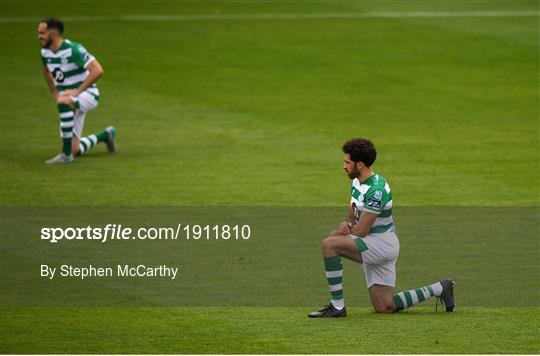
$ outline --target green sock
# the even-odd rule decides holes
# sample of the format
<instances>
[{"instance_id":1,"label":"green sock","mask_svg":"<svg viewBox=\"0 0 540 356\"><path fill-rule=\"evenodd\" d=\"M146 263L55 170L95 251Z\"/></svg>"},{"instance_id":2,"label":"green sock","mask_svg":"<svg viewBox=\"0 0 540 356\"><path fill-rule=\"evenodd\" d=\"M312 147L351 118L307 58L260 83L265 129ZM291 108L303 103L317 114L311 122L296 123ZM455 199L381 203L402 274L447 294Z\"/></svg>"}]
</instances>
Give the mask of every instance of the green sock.
<instances>
[{"instance_id":1,"label":"green sock","mask_svg":"<svg viewBox=\"0 0 540 356\"><path fill-rule=\"evenodd\" d=\"M97 137L98 142L103 142L107 141L109 136L108 135L107 131L104 130L94 135Z\"/></svg>"},{"instance_id":2,"label":"green sock","mask_svg":"<svg viewBox=\"0 0 540 356\"><path fill-rule=\"evenodd\" d=\"M63 143L62 152L67 156L71 155L72 143L73 127L74 117L74 113L72 109L69 105L63 104L58 104L58 108L60 119L60 127Z\"/></svg>"},{"instance_id":3,"label":"green sock","mask_svg":"<svg viewBox=\"0 0 540 356\"><path fill-rule=\"evenodd\" d=\"M440 282L420 288L412 290L400 292L393 296L394 305L396 306L396 311L398 311L409 308L418 304L434 296L439 296L442 291L442 286Z\"/></svg>"},{"instance_id":4,"label":"green sock","mask_svg":"<svg viewBox=\"0 0 540 356\"><path fill-rule=\"evenodd\" d=\"M334 307L341 310L344 306L343 293L343 286L342 282L343 274L343 269L342 260L341 256L337 255L332 257L325 257L324 262L326 274L331 296L331 302Z\"/></svg>"},{"instance_id":5,"label":"green sock","mask_svg":"<svg viewBox=\"0 0 540 356\"><path fill-rule=\"evenodd\" d=\"M93 147L99 142L103 142L107 140L108 140L108 132L104 131L99 132L99 133L87 136L80 139L79 154L80 155L84 154L86 152Z\"/></svg>"}]
</instances>

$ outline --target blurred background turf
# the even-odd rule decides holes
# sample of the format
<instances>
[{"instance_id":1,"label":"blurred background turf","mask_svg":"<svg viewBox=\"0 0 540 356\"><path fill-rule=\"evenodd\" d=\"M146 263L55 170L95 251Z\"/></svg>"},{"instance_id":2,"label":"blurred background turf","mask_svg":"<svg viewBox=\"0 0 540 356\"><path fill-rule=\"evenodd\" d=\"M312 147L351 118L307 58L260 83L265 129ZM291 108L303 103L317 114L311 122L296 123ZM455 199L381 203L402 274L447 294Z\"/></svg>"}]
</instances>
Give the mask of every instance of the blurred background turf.
<instances>
[{"instance_id":1,"label":"blurred background turf","mask_svg":"<svg viewBox=\"0 0 540 356\"><path fill-rule=\"evenodd\" d=\"M357 13L379 11L537 11L537 2L345 2L102 2L12 2L2 3L1 71L2 95L1 191L4 205L346 205L350 183L342 171L341 143L350 137L369 136L378 147L379 157L374 168L391 182L397 205L539 205L538 17L381 18L257 20L120 21L120 15L258 14L265 13ZM109 157L100 146L68 167L49 167L42 163L59 150L56 110L40 72L39 47L36 37L37 19L46 15L103 17L101 21L78 19L66 21L66 37L84 44L106 68L99 85L102 99L99 108L88 115L84 133L91 134L112 123L118 127L119 154Z\"/></svg>"},{"instance_id":2,"label":"blurred background turf","mask_svg":"<svg viewBox=\"0 0 540 356\"><path fill-rule=\"evenodd\" d=\"M1 352L16 353L538 353L538 246L540 193L538 16L373 18L257 19L260 14L357 14L377 12L538 11L538 1L114 1L72 2L6 1L0 2L0 189L2 209L2 297L6 304L24 307L3 307L0 316ZM88 206L232 205L315 206L347 206L351 182L343 175L340 145L351 136L370 136L380 152L374 169L390 181L396 206L425 206L395 210L403 249L398 264L398 288L413 288L450 273L457 279L458 312L453 315L433 314L432 304L392 316L371 315L362 275L353 263L345 263L350 317L341 322L313 323L304 316L328 297L317 245L333 222L332 215L311 216L311 229L303 230L289 213L280 235L266 237L249 246L245 256L230 245L185 247L190 255L164 250L162 259L176 257L200 275L182 275L183 282L194 283L170 300L204 301L215 295L224 298L221 308L34 308L47 296L86 291L90 285L70 284L63 289L32 280L23 266L44 264L45 248L34 243L36 220L47 211L27 206L80 206L66 214L78 221L76 213ZM111 157L99 146L70 166L46 166L43 162L59 151L57 112L42 76L36 29L40 18L51 15L66 18L66 37L83 44L103 65L106 73L99 83L102 100L98 109L88 115L84 133L91 134L113 123L118 129L118 153ZM245 20L127 21L129 15L214 15L245 14ZM98 261L88 249L49 260ZM215 265L204 266L208 252L230 268L228 273L215 274ZM294 275L303 282L287 288L281 276L297 264ZM234 279L261 269L261 279L252 283ZM504 206L497 208L430 208L439 205L466 206ZM230 285L248 290L238 300ZM120 263L112 246L108 249L111 263ZM134 288L115 291L137 297ZM157 304L165 297L159 294L149 301ZM273 308L260 307L265 297ZM256 305L247 309L230 305Z\"/></svg>"}]
</instances>

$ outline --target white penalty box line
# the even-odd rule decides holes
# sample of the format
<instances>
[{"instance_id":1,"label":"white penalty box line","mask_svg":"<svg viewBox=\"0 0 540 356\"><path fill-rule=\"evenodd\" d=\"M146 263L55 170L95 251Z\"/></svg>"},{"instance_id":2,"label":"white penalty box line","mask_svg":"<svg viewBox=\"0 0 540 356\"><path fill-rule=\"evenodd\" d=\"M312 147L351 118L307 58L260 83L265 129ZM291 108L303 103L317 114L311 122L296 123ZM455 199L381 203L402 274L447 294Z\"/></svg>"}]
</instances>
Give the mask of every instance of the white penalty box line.
<instances>
[{"instance_id":1,"label":"white penalty box line","mask_svg":"<svg viewBox=\"0 0 540 356\"><path fill-rule=\"evenodd\" d=\"M437 18L498 17L536 17L540 16L540 11L533 11L523 10L521 11L427 11L405 12L370 12L348 13L262 13L240 14L195 14L173 15L131 15L109 16L68 16L63 18L64 21L96 22L101 21L201 21L224 20L283 20L338 19L386 18ZM36 22L41 20L41 18L33 17L0 17L0 23Z\"/></svg>"}]
</instances>

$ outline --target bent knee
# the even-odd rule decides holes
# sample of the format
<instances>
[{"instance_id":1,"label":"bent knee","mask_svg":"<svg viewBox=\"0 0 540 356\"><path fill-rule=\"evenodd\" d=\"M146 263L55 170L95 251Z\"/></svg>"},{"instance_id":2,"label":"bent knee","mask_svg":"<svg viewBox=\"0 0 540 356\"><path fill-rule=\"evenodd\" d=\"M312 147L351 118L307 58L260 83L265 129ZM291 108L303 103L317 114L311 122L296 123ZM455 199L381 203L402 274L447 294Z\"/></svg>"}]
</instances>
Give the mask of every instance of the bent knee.
<instances>
[{"instance_id":1,"label":"bent knee","mask_svg":"<svg viewBox=\"0 0 540 356\"><path fill-rule=\"evenodd\" d=\"M73 155L78 155L80 150L80 144L78 140L72 140L72 149L71 151Z\"/></svg>"},{"instance_id":2,"label":"bent knee","mask_svg":"<svg viewBox=\"0 0 540 356\"><path fill-rule=\"evenodd\" d=\"M330 236L325 238L321 241L321 247L323 254L335 254L335 238L334 236Z\"/></svg>"},{"instance_id":3,"label":"bent knee","mask_svg":"<svg viewBox=\"0 0 540 356\"><path fill-rule=\"evenodd\" d=\"M375 306L374 309L375 313L379 313L383 314L388 313L393 313L395 312L395 308L394 305L381 305L379 306Z\"/></svg>"},{"instance_id":4,"label":"bent knee","mask_svg":"<svg viewBox=\"0 0 540 356\"><path fill-rule=\"evenodd\" d=\"M334 245L335 237L333 236L329 236L325 238L321 241L321 245L324 249L324 247L332 247Z\"/></svg>"}]
</instances>

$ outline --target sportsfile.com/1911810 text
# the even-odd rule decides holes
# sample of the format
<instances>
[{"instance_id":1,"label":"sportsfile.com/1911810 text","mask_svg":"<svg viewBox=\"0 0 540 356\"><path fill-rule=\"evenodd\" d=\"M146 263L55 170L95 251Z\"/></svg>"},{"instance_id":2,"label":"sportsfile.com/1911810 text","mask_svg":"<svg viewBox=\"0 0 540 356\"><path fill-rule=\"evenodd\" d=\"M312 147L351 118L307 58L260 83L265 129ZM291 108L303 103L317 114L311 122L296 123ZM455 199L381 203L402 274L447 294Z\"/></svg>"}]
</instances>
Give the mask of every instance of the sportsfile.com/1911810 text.
<instances>
[{"instance_id":1,"label":"sportsfile.com/1911810 text","mask_svg":"<svg viewBox=\"0 0 540 356\"><path fill-rule=\"evenodd\" d=\"M41 232L40 239L55 243L65 240L69 241L82 240L90 240L101 241L101 243L111 240L125 241L130 240L176 240L180 239L191 240L247 240L251 238L252 231L250 225L230 225L226 224L220 225L201 225L179 224L174 227L141 227L134 229L129 227L125 227L120 224L108 224L103 227L94 227L90 226L82 227L42 227Z\"/></svg>"}]
</instances>

